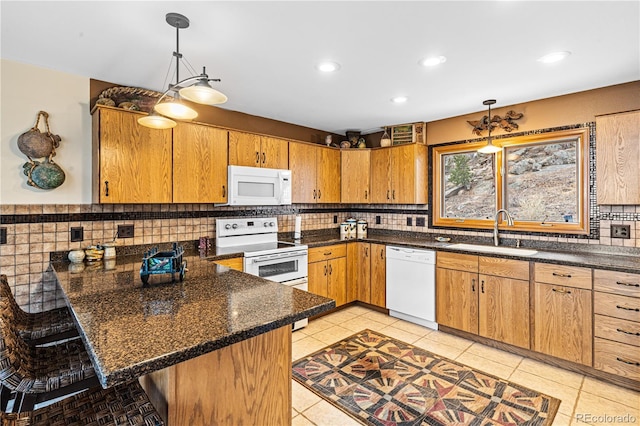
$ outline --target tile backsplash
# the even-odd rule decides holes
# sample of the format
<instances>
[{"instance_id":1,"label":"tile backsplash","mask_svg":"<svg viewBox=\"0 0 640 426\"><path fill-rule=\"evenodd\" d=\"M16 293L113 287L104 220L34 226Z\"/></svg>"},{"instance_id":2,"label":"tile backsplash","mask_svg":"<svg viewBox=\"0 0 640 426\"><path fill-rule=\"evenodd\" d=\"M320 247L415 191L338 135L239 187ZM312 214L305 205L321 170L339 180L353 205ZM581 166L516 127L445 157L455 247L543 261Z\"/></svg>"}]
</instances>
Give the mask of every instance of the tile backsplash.
<instances>
[{"instance_id":1,"label":"tile backsplash","mask_svg":"<svg viewBox=\"0 0 640 426\"><path fill-rule=\"evenodd\" d=\"M277 216L281 232L293 232L296 213L302 215L302 232L330 229L338 229L340 223L349 217L366 220L370 229L378 229L476 237L490 237L490 231L439 229L429 228L428 207L412 205L378 205L372 206L333 204L322 205L310 204L297 204L290 206L262 206L254 208L218 207L206 204L136 205L4 205L0 206L0 227L6 231L6 244L0 244L0 273L7 275L17 300L24 309L34 312L53 308L63 303L52 294L51 274L47 273L51 253L71 250L113 240L119 224L134 225L134 238L116 238L117 246L143 245L175 241L195 241L202 236L215 237L215 219L219 217L250 216ZM591 246L617 246L640 249L640 206L599 206L599 238L593 239L577 238L567 235L522 234L501 232L501 238L517 238L530 244L538 242L585 244ZM612 224L630 225L630 239L611 238L610 228ZM83 227L83 241L72 242L70 229ZM419 219L424 219L424 226L418 226ZM410 227L406 218L412 218ZM375 224L378 216L381 223Z\"/></svg>"}]
</instances>

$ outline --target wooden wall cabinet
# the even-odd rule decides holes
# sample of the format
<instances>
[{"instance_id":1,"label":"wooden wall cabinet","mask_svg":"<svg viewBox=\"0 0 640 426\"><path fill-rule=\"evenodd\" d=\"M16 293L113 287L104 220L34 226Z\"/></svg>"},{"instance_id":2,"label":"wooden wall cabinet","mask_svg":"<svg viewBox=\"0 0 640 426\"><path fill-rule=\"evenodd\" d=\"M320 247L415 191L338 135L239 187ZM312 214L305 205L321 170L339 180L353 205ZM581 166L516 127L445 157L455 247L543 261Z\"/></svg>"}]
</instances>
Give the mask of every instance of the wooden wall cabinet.
<instances>
[{"instance_id":1,"label":"wooden wall cabinet","mask_svg":"<svg viewBox=\"0 0 640 426\"><path fill-rule=\"evenodd\" d=\"M308 291L312 293L331 298L336 301L336 306L340 306L347 303L347 249L346 244L336 244L334 245L312 248L309 249L308 277Z\"/></svg>"},{"instance_id":2,"label":"wooden wall cabinet","mask_svg":"<svg viewBox=\"0 0 640 426\"><path fill-rule=\"evenodd\" d=\"M597 145L596 156L596 164L598 188L597 199L598 204L615 205L635 205L640 204L640 169L638 165L640 161L640 110L596 117L596 141Z\"/></svg>"},{"instance_id":3,"label":"wooden wall cabinet","mask_svg":"<svg viewBox=\"0 0 640 426\"><path fill-rule=\"evenodd\" d=\"M353 203L366 204L370 203L370 178L371 156L371 151L367 149L346 149L341 151L341 203Z\"/></svg>"},{"instance_id":4,"label":"wooden wall cabinet","mask_svg":"<svg viewBox=\"0 0 640 426\"><path fill-rule=\"evenodd\" d=\"M279 169L288 169L288 141L282 139L235 131L229 131L229 164L242 166L272 168Z\"/></svg>"},{"instance_id":5,"label":"wooden wall cabinet","mask_svg":"<svg viewBox=\"0 0 640 426\"><path fill-rule=\"evenodd\" d=\"M137 120L142 114L109 107L97 107L92 118L93 158L92 162L93 182L93 202L107 204L118 203L172 203L172 130L151 129L138 124Z\"/></svg>"},{"instance_id":6,"label":"wooden wall cabinet","mask_svg":"<svg viewBox=\"0 0 640 426\"><path fill-rule=\"evenodd\" d=\"M179 123L173 130L173 203L223 203L227 201L227 144L228 134L227 130L206 125L190 123Z\"/></svg>"},{"instance_id":7,"label":"wooden wall cabinet","mask_svg":"<svg viewBox=\"0 0 640 426\"><path fill-rule=\"evenodd\" d=\"M378 204L427 204L427 146L418 144L403 145L377 149L371 151L371 202Z\"/></svg>"},{"instance_id":8,"label":"wooden wall cabinet","mask_svg":"<svg viewBox=\"0 0 640 426\"><path fill-rule=\"evenodd\" d=\"M594 270L594 360L593 365L596 369L640 381L640 274L634 274L612 271Z\"/></svg>"},{"instance_id":9,"label":"wooden wall cabinet","mask_svg":"<svg viewBox=\"0 0 640 426\"><path fill-rule=\"evenodd\" d=\"M289 167L292 172L292 177L294 184L292 190L292 203L340 203L340 150L313 144L298 142L289 142Z\"/></svg>"},{"instance_id":10,"label":"wooden wall cabinet","mask_svg":"<svg viewBox=\"0 0 640 426\"><path fill-rule=\"evenodd\" d=\"M529 287L529 262L506 259L454 253L438 252L436 272L436 310L438 323L453 328L524 348L530 348Z\"/></svg>"},{"instance_id":11,"label":"wooden wall cabinet","mask_svg":"<svg viewBox=\"0 0 640 426\"><path fill-rule=\"evenodd\" d=\"M592 323L592 285L591 270L587 268L576 267L561 265L535 263L534 268L534 336L532 349L553 356L589 366L592 366L592 350L593 346Z\"/></svg>"}]
</instances>

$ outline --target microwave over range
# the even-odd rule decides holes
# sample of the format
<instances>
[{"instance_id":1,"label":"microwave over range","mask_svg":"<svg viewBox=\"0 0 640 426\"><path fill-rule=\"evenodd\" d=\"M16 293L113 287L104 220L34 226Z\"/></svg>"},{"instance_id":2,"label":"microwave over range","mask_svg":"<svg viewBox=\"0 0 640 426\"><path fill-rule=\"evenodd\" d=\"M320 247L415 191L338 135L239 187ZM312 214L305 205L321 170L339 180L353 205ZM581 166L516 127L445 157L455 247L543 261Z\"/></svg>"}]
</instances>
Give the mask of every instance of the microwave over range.
<instances>
[{"instance_id":1,"label":"microwave over range","mask_svg":"<svg viewBox=\"0 0 640 426\"><path fill-rule=\"evenodd\" d=\"M290 205L292 202L292 193L291 170L250 167L230 165L228 165L228 198L227 203L221 205L240 206L265 205Z\"/></svg>"}]
</instances>

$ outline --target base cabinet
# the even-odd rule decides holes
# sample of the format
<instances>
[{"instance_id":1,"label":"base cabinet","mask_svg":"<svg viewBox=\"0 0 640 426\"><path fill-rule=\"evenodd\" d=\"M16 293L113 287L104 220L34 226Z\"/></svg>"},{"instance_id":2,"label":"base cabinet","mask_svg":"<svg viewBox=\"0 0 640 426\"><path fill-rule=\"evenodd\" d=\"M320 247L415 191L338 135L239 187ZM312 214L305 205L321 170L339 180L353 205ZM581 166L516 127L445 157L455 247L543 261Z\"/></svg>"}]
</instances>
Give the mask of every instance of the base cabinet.
<instances>
[{"instance_id":1,"label":"base cabinet","mask_svg":"<svg viewBox=\"0 0 640 426\"><path fill-rule=\"evenodd\" d=\"M308 278L308 291L312 293L331 298L336 301L336 306L340 306L347 303L347 253L346 244L338 244L329 246L313 248L309 249Z\"/></svg>"},{"instance_id":2,"label":"base cabinet","mask_svg":"<svg viewBox=\"0 0 640 426\"><path fill-rule=\"evenodd\" d=\"M235 257L237 258L232 258L217 260L214 263L228 267L228 268L240 271L243 271L244 267L244 259L241 257Z\"/></svg>"},{"instance_id":3,"label":"base cabinet","mask_svg":"<svg viewBox=\"0 0 640 426\"><path fill-rule=\"evenodd\" d=\"M348 292L350 296L350 301L359 301L376 306L386 308L386 246L381 244L358 242L348 243Z\"/></svg>"}]
</instances>

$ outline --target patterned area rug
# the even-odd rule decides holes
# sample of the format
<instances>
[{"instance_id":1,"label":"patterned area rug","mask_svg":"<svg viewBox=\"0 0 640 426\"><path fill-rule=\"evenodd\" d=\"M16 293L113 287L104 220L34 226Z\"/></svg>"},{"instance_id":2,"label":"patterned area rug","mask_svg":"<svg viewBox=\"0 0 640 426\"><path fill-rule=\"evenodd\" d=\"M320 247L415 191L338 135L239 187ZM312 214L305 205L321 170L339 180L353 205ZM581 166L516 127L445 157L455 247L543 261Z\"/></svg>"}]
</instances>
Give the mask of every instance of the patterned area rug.
<instances>
[{"instance_id":1,"label":"patterned area rug","mask_svg":"<svg viewBox=\"0 0 640 426\"><path fill-rule=\"evenodd\" d=\"M551 425L560 404L559 400L477 370L370 330L364 330L350 337L294 362L293 367L294 379L364 424L385 426L410 425Z\"/></svg>"}]
</instances>

